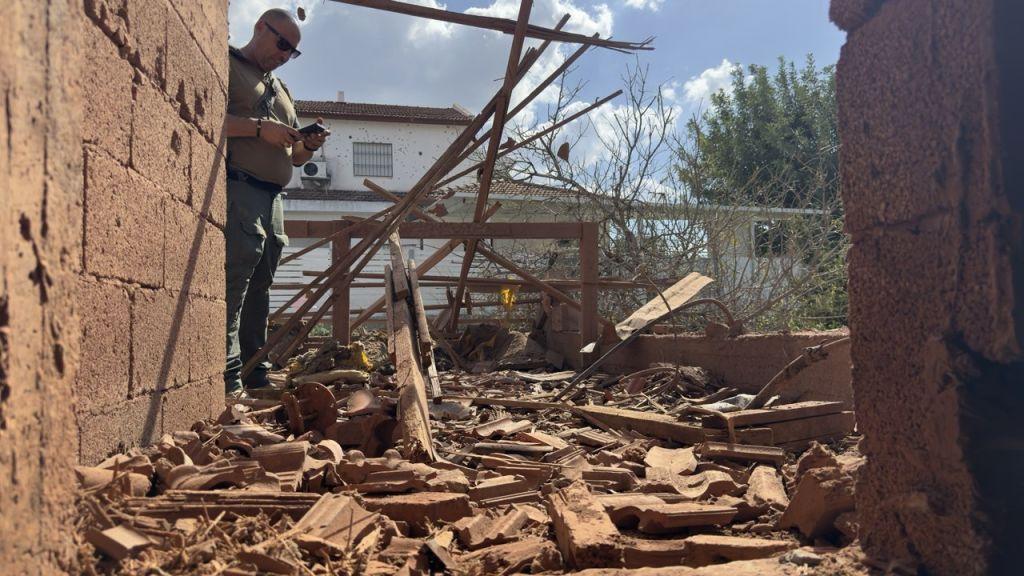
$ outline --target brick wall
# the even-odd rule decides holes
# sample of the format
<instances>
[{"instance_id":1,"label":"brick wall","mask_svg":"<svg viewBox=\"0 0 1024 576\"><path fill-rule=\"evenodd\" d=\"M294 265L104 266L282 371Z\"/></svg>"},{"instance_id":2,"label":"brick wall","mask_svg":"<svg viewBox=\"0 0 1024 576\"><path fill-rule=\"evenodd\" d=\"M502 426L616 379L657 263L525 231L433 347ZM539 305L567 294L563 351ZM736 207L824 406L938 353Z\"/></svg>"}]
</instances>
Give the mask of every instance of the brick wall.
<instances>
[{"instance_id":1,"label":"brick wall","mask_svg":"<svg viewBox=\"0 0 1024 576\"><path fill-rule=\"evenodd\" d=\"M186 427L194 420L217 412L223 401L220 374L223 362L223 227L225 204L222 125L227 69L227 3L222 0L5 0L0 3L0 269L0 511L0 563L6 573L54 573L73 570L74 545L70 537L75 483L72 467L80 461L92 463L121 448L149 442L166 430Z\"/></svg>"},{"instance_id":2,"label":"brick wall","mask_svg":"<svg viewBox=\"0 0 1024 576\"><path fill-rule=\"evenodd\" d=\"M1022 74L1020 29L1024 22L1024 8L1018 0L832 0L832 19L849 33L837 69L842 187L852 247L849 254L850 322L855 400L867 463L856 488L863 546L870 554L906 565L920 564L929 574L1011 573L998 556L1013 557L1021 540L1019 488L1024 480L1019 448L1024 438L1019 422L1024 403L1022 356L1024 281L1024 181L1016 175L1022 162L1020 107Z\"/></svg>"},{"instance_id":3,"label":"brick wall","mask_svg":"<svg viewBox=\"0 0 1024 576\"><path fill-rule=\"evenodd\" d=\"M81 136L84 178L81 269L77 285L81 300L81 369L77 377L80 459L92 463L117 450L154 441L164 432L185 427L195 419L216 413L222 405L223 338L225 307L223 299L224 145L221 130L226 94L226 1L168 2L163 0L85 0L82 33L86 52L91 55L83 70L83 119Z\"/></svg>"}]
</instances>

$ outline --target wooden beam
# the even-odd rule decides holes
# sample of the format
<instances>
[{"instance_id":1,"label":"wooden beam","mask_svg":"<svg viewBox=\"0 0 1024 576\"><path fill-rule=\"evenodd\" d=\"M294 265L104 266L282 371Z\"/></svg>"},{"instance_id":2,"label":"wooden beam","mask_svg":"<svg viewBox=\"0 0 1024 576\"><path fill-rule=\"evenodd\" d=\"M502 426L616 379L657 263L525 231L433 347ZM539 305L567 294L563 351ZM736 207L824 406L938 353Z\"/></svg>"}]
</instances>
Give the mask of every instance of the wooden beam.
<instances>
[{"instance_id":1,"label":"wooden beam","mask_svg":"<svg viewBox=\"0 0 1024 576\"><path fill-rule=\"evenodd\" d=\"M488 146L483 165L474 216L474 223L480 223L488 205L489 192L493 182L494 171L498 153L501 145L508 108L514 86L513 75L518 65L532 8L532 0L521 0L518 18L514 31L511 49L509 54L504 82L498 94L498 102L489 136ZM461 307L465 292L465 279L468 275L475 255L478 241L471 240L465 244L465 252L460 272L460 278L456 291L448 329L453 333L457 330Z\"/></svg>"},{"instance_id":2,"label":"wooden beam","mask_svg":"<svg viewBox=\"0 0 1024 576\"><path fill-rule=\"evenodd\" d=\"M350 343L350 304L349 291L347 287L336 285L332 291L333 308L334 312L331 319L332 329L332 336L337 340L346 345ZM351 238L347 230L342 230L332 242L332 261L342 260L348 252L351 244Z\"/></svg>"},{"instance_id":3,"label":"wooden beam","mask_svg":"<svg viewBox=\"0 0 1024 576\"><path fill-rule=\"evenodd\" d=\"M332 0L336 2L436 20L480 28L495 30L508 34L516 34L517 22L509 19L461 13L390 0ZM566 32L558 32L541 26L529 25L524 30L525 36L538 39L598 46L621 51L654 50L650 44L653 39L648 39L642 42L634 42L618 41L594 38L579 34Z\"/></svg>"},{"instance_id":4,"label":"wooden beam","mask_svg":"<svg viewBox=\"0 0 1024 576\"><path fill-rule=\"evenodd\" d=\"M583 414L592 415L612 428L618 430L632 430L654 438L674 441L683 444L696 444L704 441L704 432L700 427L679 422L674 417L660 414L601 406L578 406L577 410Z\"/></svg>"},{"instance_id":5,"label":"wooden beam","mask_svg":"<svg viewBox=\"0 0 1024 576\"><path fill-rule=\"evenodd\" d=\"M733 427L754 426L837 413L843 411L843 403L830 401L808 401L761 409L751 409L705 416L701 421L704 427L726 428L730 422Z\"/></svg>"},{"instance_id":6,"label":"wooden beam","mask_svg":"<svg viewBox=\"0 0 1024 576\"><path fill-rule=\"evenodd\" d=\"M398 425L403 439L403 457L415 462L433 462L437 460L429 425L429 414L426 397L426 387L420 362L419 346L415 334L415 321L407 299L399 297L393 290L385 294L393 309L393 327L388 339L394 342L396 377L399 393L397 408ZM390 234L388 242L393 262L398 262L401 268L393 271L393 278L406 273L398 234Z\"/></svg>"},{"instance_id":7,"label":"wooden beam","mask_svg":"<svg viewBox=\"0 0 1024 576\"><path fill-rule=\"evenodd\" d=\"M597 223L589 222L581 225L582 231L579 244L581 301L580 324L580 349L584 348L587 344L598 341L598 297L599 231ZM586 361L593 358L593 353L587 354L581 353L581 365Z\"/></svg>"}]
</instances>

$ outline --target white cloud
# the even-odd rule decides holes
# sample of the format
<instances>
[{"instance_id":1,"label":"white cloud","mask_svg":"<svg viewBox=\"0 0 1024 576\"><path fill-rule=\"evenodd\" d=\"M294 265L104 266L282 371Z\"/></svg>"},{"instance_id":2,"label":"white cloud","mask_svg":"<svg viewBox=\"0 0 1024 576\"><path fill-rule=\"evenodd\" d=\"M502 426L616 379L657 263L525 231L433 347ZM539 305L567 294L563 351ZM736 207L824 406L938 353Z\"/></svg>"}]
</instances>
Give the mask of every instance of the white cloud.
<instances>
[{"instance_id":1,"label":"white cloud","mask_svg":"<svg viewBox=\"0 0 1024 576\"><path fill-rule=\"evenodd\" d=\"M247 42L252 32L253 27L261 14L270 8L282 8L289 11L296 19L301 27L307 26L311 21L320 4L314 1L290 0L234 0L229 3L229 37L232 45L240 46ZM305 21L298 21L296 9L300 7L305 10L306 16Z\"/></svg>"},{"instance_id":2,"label":"white cloud","mask_svg":"<svg viewBox=\"0 0 1024 576\"><path fill-rule=\"evenodd\" d=\"M642 10L647 9L653 11L658 11L665 0L623 0L625 5L628 7Z\"/></svg>"},{"instance_id":3,"label":"white cloud","mask_svg":"<svg viewBox=\"0 0 1024 576\"><path fill-rule=\"evenodd\" d=\"M705 69L702 73L687 80L682 86L685 99L692 104L706 103L712 95L721 90L731 92L732 81L731 74L736 65L724 58L717 67Z\"/></svg>"}]
</instances>

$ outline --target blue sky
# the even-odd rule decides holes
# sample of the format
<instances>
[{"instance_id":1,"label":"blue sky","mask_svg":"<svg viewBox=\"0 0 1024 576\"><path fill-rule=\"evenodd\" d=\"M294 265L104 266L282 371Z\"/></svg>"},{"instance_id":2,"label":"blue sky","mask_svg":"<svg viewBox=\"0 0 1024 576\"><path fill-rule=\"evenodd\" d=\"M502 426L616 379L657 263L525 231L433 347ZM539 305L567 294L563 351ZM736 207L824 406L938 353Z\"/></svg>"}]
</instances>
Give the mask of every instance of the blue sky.
<instances>
[{"instance_id":1,"label":"blue sky","mask_svg":"<svg viewBox=\"0 0 1024 576\"><path fill-rule=\"evenodd\" d=\"M599 49L586 53L570 79L587 83L575 105L580 106L620 89L626 66L636 62L650 67L649 82L666 87L663 92L681 119L701 109L711 93L729 85L729 70L735 63L774 65L779 55L801 63L809 52L821 66L836 63L845 35L827 20L827 0L535 0L530 22L551 27L566 11L572 15L567 30L637 41L654 35L654 51L639 52L636 57ZM304 8L309 16L303 24L302 56L277 71L297 98L333 100L340 89L348 101L445 107L457 103L475 112L496 92L507 61L510 37L496 32L414 18L322 0L231 0L229 7L231 43L239 46L247 41L257 16L269 7ZM520 0L406 0L449 10L515 18ZM575 45L559 45L549 50L516 91L520 97L526 93L576 49ZM551 88L516 120L524 127L542 120L557 95ZM620 98L590 116L598 131L622 110L624 101Z\"/></svg>"}]
</instances>

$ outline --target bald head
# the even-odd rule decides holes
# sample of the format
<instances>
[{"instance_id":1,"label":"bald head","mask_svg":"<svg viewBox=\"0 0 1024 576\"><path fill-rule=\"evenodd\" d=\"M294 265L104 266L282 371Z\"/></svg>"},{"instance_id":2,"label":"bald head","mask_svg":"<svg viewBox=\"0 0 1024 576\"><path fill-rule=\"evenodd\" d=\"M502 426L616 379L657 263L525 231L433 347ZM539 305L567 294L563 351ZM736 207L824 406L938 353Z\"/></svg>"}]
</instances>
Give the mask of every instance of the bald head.
<instances>
[{"instance_id":1,"label":"bald head","mask_svg":"<svg viewBox=\"0 0 1024 576\"><path fill-rule=\"evenodd\" d=\"M264 12L256 22L252 39L244 50L248 58L254 61L265 71L269 72L279 67L298 54L297 48L301 39L301 33L297 22L287 10L275 8Z\"/></svg>"}]
</instances>

